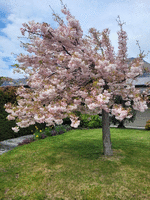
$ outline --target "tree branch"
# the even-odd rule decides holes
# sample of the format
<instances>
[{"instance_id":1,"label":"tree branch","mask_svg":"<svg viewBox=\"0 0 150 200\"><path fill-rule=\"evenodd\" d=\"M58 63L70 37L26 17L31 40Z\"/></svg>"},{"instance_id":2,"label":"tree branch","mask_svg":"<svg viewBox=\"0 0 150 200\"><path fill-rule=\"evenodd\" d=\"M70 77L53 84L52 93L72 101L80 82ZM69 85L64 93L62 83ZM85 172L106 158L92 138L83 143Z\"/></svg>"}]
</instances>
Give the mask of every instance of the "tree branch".
<instances>
[{"instance_id":1,"label":"tree branch","mask_svg":"<svg viewBox=\"0 0 150 200\"><path fill-rule=\"evenodd\" d=\"M66 53L71 56L71 55L66 49L64 45L62 45L63 48Z\"/></svg>"}]
</instances>

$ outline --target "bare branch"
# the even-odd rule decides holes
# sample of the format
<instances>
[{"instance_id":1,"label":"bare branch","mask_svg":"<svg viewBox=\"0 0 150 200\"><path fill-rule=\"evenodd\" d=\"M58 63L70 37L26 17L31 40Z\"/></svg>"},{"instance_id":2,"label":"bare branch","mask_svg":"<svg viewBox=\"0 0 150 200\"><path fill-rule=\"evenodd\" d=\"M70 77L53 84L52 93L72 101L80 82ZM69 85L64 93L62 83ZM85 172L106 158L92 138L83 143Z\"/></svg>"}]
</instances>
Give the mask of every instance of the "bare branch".
<instances>
[{"instance_id":1,"label":"bare branch","mask_svg":"<svg viewBox=\"0 0 150 200\"><path fill-rule=\"evenodd\" d=\"M54 17L54 21L56 21L60 24L58 25L63 25L64 23L64 22L61 18L60 16L59 18L59 15L55 13L51 6L49 4L49 6L53 12L53 14L52 14Z\"/></svg>"},{"instance_id":2,"label":"bare branch","mask_svg":"<svg viewBox=\"0 0 150 200\"><path fill-rule=\"evenodd\" d=\"M119 23L118 24L121 28L122 29L123 24L127 24L124 22L122 23L120 19L120 18L119 14L117 18L119 19L117 21L117 19L115 20Z\"/></svg>"},{"instance_id":3,"label":"bare branch","mask_svg":"<svg viewBox=\"0 0 150 200\"><path fill-rule=\"evenodd\" d=\"M71 56L71 55L66 49L64 45L62 45L63 48L67 54Z\"/></svg>"}]
</instances>

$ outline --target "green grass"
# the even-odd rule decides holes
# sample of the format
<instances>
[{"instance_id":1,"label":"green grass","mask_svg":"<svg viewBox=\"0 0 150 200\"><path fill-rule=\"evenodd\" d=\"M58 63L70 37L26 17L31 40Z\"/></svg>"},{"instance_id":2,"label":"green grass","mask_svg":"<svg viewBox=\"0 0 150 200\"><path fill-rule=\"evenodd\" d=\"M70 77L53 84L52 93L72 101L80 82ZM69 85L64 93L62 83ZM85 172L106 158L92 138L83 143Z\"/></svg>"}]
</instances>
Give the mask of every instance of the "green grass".
<instances>
[{"instance_id":1,"label":"green grass","mask_svg":"<svg viewBox=\"0 0 150 200\"><path fill-rule=\"evenodd\" d=\"M0 156L0 199L3 200L7 199L18 200L43 200L47 199L54 200L98 200L114 200L124 199L133 200L150 199L150 132L145 130L121 129L111 128L111 138L114 155L111 157L106 157L103 155L102 134L102 129L80 130L72 130L61 135L46 138L23 146L19 146L12 150Z\"/></svg>"}]
</instances>

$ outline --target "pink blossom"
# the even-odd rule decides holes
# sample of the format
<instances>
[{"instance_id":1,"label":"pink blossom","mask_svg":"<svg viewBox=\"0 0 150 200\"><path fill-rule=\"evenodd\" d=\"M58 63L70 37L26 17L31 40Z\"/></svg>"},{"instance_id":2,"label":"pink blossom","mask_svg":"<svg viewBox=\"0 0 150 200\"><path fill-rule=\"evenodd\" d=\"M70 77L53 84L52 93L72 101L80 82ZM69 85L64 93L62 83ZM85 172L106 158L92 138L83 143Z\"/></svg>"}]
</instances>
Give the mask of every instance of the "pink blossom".
<instances>
[{"instance_id":1,"label":"pink blossom","mask_svg":"<svg viewBox=\"0 0 150 200\"><path fill-rule=\"evenodd\" d=\"M120 106L116 105L112 110L111 112L113 116L114 114L115 116L115 118L121 121L125 118L127 117L128 113L128 111L122 108L120 104Z\"/></svg>"},{"instance_id":2,"label":"pink blossom","mask_svg":"<svg viewBox=\"0 0 150 200\"><path fill-rule=\"evenodd\" d=\"M16 93L22 99L18 99L18 105L14 107L11 103L5 104L5 110L11 115L8 115L8 120L14 120L16 117L18 127L26 127L36 122L41 123L45 122L47 126L51 125L55 125L55 123L61 124L64 117L70 117L72 122L71 125L76 128L79 126L80 122L77 117L72 113L77 110L82 112L80 113L97 114L103 110L116 116L116 119L121 120L131 117L130 110L121 108L121 105L115 105L115 100L118 95L122 97L128 107L143 112L148 108L146 104L147 100L147 91L142 96L139 90L137 90L133 84L133 80L138 76L143 73L142 68L143 66L142 55L129 63L127 59L127 34L123 29L120 20L118 23L120 30L118 33L118 52L117 57L115 53L109 37L110 33L110 29L104 29L101 33L94 28L89 30L90 34L89 37L83 37L83 33L79 21L75 19L75 18L65 6L61 13L65 14L67 23L60 20L58 28L54 29L47 23L36 23L32 21L28 24L24 23L21 29L22 34L24 35L25 31L35 36L31 39L30 44L26 44L27 50L29 52L34 52L34 55L26 55L20 54L17 58L19 65L16 70L23 70L24 72L29 74L28 82L29 88L19 87ZM18 128L14 127L14 131L18 131ZM28 69L32 66L32 70ZM133 107L131 104L133 101Z\"/></svg>"},{"instance_id":3,"label":"pink blossom","mask_svg":"<svg viewBox=\"0 0 150 200\"><path fill-rule=\"evenodd\" d=\"M98 83L97 84L97 85L102 86L106 85L105 84L104 80L102 79L100 79Z\"/></svg>"},{"instance_id":4,"label":"pink blossom","mask_svg":"<svg viewBox=\"0 0 150 200\"><path fill-rule=\"evenodd\" d=\"M25 29L21 28L20 29L23 36L25 35Z\"/></svg>"},{"instance_id":5,"label":"pink blossom","mask_svg":"<svg viewBox=\"0 0 150 200\"><path fill-rule=\"evenodd\" d=\"M77 128L80 124L80 120L75 120L71 119L71 126L75 128Z\"/></svg>"},{"instance_id":6,"label":"pink blossom","mask_svg":"<svg viewBox=\"0 0 150 200\"><path fill-rule=\"evenodd\" d=\"M148 107L146 103L146 101L140 102L142 101L136 100L134 102L133 108L136 110L140 110L138 111L143 112L147 109L148 109Z\"/></svg>"},{"instance_id":7,"label":"pink blossom","mask_svg":"<svg viewBox=\"0 0 150 200\"><path fill-rule=\"evenodd\" d=\"M125 104L126 106L130 106L131 104L130 100L129 102L128 100Z\"/></svg>"},{"instance_id":8,"label":"pink blossom","mask_svg":"<svg viewBox=\"0 0 150 200\"><path fill-rule=\"evenodd\" d=\"M14 132L18 132L19 131L19 127L12 127L12 129Z\"/></svg>"},{"instance_id":9,"label":"pink blossom","mask_svg":"<svg viewBox=\"0 0 150 200\"><path fill-rule=\"evenodd\" d=\"M15 117L14 117L10 115L8 115L7 118L9 120L15 120Z\"/></svg>"},{"instance_id":10,"label":"pink blossom","mask_svg":"<svg viewBox=\"0 0 150 200\"><path fill-rule=\"evenodd\" d=\"M55 123L59 125L63 123L63 120L61 119L55 119Z\"/></svg>"},{"instance_id":11,"label":"pink blossom","mask_svg":"<svg viewBox=\"0 0 150 200\"><path fill-rule=\"evenodd\" d=\"M98 105L100 104L92 103L88 105L88 108L91 110L95 109L95 108L100 106Z\"/></svg>"},{"instance_id":12,"label":"pink blossom","mask_svg":"<svg viewBox=\"0 0 150 200\"><path fill-rule=\"evenodd\" d=\"M43 123L45 118L45 116L40 117L36 114L34 117L35 121L37 121L39 123Z\"/></svg>"}]
</instances>

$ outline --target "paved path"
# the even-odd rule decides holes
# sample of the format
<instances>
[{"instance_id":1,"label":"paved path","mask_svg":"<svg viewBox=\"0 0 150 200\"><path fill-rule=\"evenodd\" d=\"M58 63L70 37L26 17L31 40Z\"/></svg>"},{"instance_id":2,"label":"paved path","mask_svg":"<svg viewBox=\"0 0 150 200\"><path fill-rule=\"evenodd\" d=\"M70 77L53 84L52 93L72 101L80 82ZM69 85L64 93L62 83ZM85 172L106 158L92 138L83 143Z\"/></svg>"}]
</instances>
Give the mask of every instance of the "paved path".
<instances>
[{"instance_id":1,"label":"paved path","mask_svg":"<svg viewBox=\"0 0 150 200\"><path fill-rule=\"evenodd\" d=\"M33 138L33 135L25 135L27 136L22 136L17 138L5 140L1 142L0 143L0 155L2 155L2 154L11 150L18 146L18 144L22 142L24 139L29 138Z\"/></svg>"},{"instance_id":2,"label":"paved path","mask_svg":"<svg viewBox=\"0 0 150 200\"><path fill-rule=\"evenodd\" d=\"M135 129L144 130L145 128L146 127L141 127L129 126L124 126L128 129ZM116 128L118 127L114 125L110 125L110 127L111 127L114 128L112 127Z\"/></svg>"}]
</instances>

